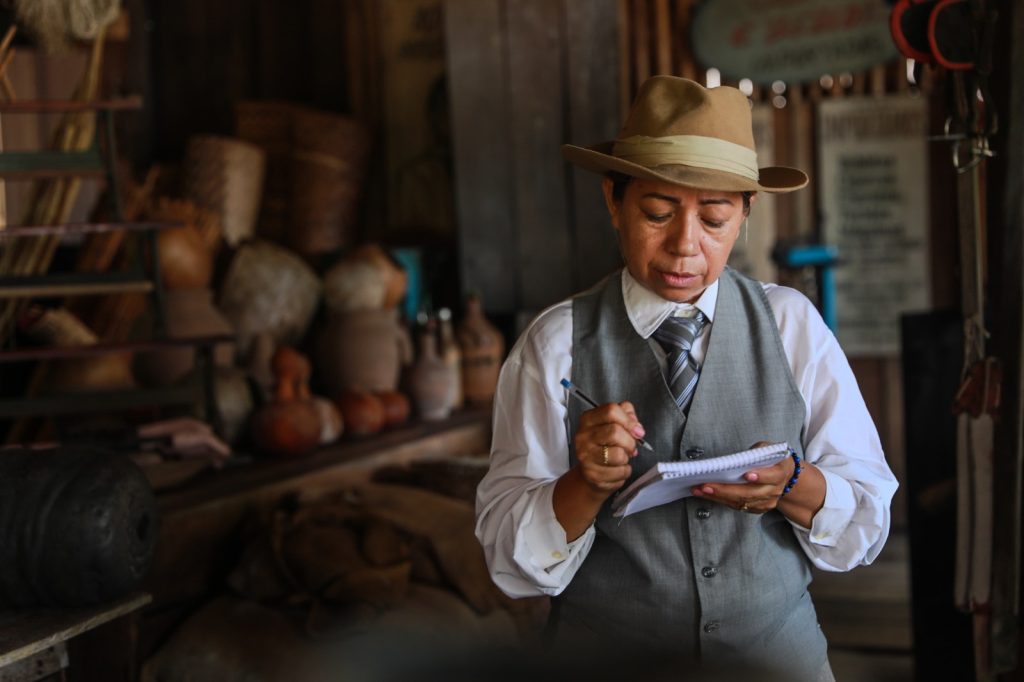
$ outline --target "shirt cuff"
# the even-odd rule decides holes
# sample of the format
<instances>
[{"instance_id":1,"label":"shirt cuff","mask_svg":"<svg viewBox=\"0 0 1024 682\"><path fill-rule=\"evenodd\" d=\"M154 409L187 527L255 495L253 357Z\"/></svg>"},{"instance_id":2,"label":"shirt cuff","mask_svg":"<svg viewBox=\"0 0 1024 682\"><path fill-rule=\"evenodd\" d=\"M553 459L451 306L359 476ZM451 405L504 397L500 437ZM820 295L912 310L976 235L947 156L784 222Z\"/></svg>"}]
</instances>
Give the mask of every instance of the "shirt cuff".
<instances>
[{"instance_id":1,"label":"shirt cuff","mask_svg":"<svg viewBox=\"0 0 1024 682\"><path fill-rule=\"evenodd\" d=\"M537 496L534 506L534 514L530 520L521 530L524 545L529 553L531 563L539 569L547 571L571 558L587 545L590 538L594 533L593 524L578 538L571 542L567 541L565 531L555 516L552 504L554 485L548 485L537 491Z\"/></svg>"},{"instance_id":2,"label":"shirt cuff","mask_svg":"<svg viewBox=\"0 0 1024 682\"><path fill-rule=\"evenodd\" d=\"M809 530L797 524L793 524L806 534L810 543L827 547L835 547L852 519L857 507L856 499L851 484L841 476L818 467L826 482L826 493L823 506L815 515Z\"/></svg>"}]
</instances>

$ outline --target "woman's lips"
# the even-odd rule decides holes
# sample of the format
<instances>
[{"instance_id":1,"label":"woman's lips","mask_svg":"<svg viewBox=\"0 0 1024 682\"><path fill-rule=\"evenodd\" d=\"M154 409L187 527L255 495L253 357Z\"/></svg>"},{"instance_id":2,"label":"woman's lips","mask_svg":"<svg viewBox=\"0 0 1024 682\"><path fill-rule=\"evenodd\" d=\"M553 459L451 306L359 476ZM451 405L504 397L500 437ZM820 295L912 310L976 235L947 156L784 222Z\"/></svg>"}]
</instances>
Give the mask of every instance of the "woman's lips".
<instances>
[{"instance_id":1,"label":"woman's lips","mask_svg":"<svg viewBox=\"0 0 1024 682\"><path fill-rule=\"evenodd\" d=\"M666 285L673 288L688 288L699 284L700 280L700 276L692 273L680 273L660 271L656 271Z\"/></svg>"}]
</instances>

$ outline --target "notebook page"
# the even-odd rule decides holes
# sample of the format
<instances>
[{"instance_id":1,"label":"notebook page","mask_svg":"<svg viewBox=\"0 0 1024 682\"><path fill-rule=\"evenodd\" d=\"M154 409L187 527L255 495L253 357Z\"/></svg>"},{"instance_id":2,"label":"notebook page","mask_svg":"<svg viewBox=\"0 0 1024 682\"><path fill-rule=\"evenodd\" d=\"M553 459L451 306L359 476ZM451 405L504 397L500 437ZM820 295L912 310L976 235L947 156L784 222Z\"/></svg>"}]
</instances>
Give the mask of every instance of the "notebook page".
<instances>
[{"instance_id":1,"label":"notebook page","mask_svg":"<svg viewBox=\"0 0 1024 682\"><path fill-rule=\"evenodd\" d=\"M659 463L652 467L617 496L612 503L613 516L624 516L690 496L690 488L701 483L732 483L743 482L743 475L752 469L771 466L788 456L788 443L777 443L733 454L701 460Z\"/></svg>"}]
</instances>

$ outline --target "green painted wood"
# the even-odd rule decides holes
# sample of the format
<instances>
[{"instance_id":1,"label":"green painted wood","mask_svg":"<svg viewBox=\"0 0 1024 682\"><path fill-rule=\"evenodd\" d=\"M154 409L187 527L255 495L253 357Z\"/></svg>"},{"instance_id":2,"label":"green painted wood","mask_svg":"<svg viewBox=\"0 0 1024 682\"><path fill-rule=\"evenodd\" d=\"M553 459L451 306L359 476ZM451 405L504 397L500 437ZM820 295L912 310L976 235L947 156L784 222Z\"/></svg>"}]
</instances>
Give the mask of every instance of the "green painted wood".
<instances>
[{"instance_id":1,"label":"green painted wood","mask_svg":"<svg viewBox=\"0 0 1024 682\"><path fill-rule=\"evenodd\" d=\"M94 148L83 152L63 152L47 150L19 152L7 152L0 154L0 176L9 178L21 176L26 177L99 174L106 174L106 164L98 149Z\"/></svg>"}]
</instances>

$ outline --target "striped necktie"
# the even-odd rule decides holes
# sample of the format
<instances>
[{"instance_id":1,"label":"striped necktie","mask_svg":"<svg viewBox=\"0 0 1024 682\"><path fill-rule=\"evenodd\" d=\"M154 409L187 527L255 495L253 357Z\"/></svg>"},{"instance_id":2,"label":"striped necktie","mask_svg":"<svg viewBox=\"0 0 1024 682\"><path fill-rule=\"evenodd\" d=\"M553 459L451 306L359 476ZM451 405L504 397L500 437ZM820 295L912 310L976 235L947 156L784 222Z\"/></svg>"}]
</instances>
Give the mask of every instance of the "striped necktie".
<instances>
[{"instance_id":1,"label":"striped necktie","mask_svg":"<svg viewBox=\"0 0 1024 682\"><path fill-rule=\"evenodd\" d=\"M698 335L706 322L706 317L699 311L692 317L668 317L652 335L662 345L667 355L667 378L669 387L678 407L686 414L697 385L700 369L690 353L694 340Z\"/></svg>"}]
</instances>

